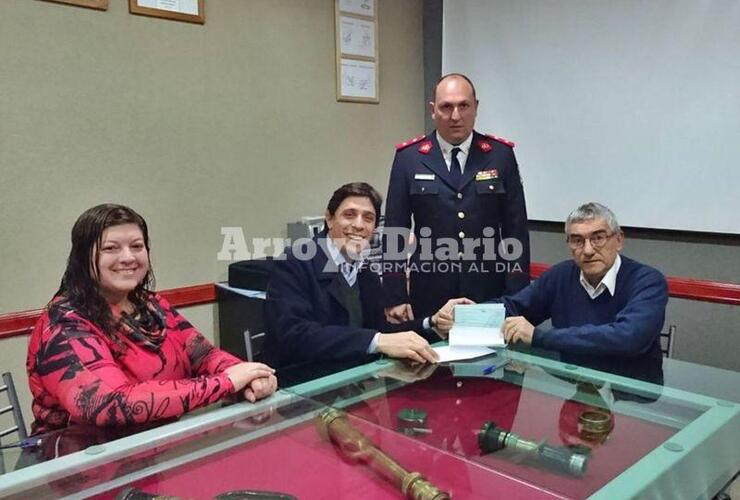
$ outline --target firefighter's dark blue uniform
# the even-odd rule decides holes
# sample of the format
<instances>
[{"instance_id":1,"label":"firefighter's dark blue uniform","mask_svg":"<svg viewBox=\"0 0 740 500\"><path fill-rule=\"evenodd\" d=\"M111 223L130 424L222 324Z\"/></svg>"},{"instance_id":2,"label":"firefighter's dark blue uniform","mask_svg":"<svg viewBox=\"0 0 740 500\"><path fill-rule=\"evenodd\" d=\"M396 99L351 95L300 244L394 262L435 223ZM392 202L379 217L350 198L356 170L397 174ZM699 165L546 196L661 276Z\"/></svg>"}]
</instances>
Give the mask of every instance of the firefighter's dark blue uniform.
<instances>
[{"instance_id":1,"label":"firefighter's dark blue uniform","mask_svg":"<svg viewBox=\"0 0 740 500\"><path fill-rule=\"evenodd\" d=\"M512 143L503 139L474 132L460 185L454 186L435 133L398 144L391 172L385 216L385 228L410 228L412 219L417 245L409 263L410 287L407 295L404 259L386 255L383 282L388 306L411 302L416 317L428 316L437 311L449 298L464 296L479 302L515 292L529 284L529 238L524 194ZM522 252L515 260L508 260L499 250L501 238L508 239L508 258ZM463 246L466 240L471 248L466 251ZM459 247L456 251L453 242Z\"/></svg>"}]
</instances>

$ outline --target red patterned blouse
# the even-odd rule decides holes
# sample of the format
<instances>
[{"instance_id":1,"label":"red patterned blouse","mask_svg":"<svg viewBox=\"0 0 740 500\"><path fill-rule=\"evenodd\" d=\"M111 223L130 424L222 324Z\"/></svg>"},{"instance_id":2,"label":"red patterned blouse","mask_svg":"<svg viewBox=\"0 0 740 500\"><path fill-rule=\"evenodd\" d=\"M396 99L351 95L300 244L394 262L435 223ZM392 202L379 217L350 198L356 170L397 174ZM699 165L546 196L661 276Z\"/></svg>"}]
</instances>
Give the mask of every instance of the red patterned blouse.
<instances>
[{"instance_id":1,"label":"red patterned blouse","mask_svg":"<svg viewBox=\"0 0 740 500\"><path fill-rule=\"evenodd\" d=\"M211 404L232 393L233 385L223 370L242 361L216 348L165 300L153 293L147 306L161 326L150 336L143 336L130 326L131 322L117 321L116 341L58 297L37 322L30 338L27 361L27 369L33 400L32 409L35 419L32 425L32 433L37 434L79 423L101 426L130 426L158 420L178 417L189 411Z\"/></svg>"}]
</instances>

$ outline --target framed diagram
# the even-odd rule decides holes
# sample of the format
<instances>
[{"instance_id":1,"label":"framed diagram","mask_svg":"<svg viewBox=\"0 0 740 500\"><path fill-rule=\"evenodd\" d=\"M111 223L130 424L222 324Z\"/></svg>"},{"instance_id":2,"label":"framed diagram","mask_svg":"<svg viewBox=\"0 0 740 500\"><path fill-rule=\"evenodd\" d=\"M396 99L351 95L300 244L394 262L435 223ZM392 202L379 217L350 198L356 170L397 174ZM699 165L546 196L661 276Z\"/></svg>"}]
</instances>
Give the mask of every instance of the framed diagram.
<instances>
[{"instance_id":1,"label":"framed diagram","mask_svg":"<svg viewBox=\"0 0 740 500\"><path fill-rule=\"evenodd\" d=\"M340 94L337 100L344 101L367 102L375 103L379 102L377 87L377 67L375 61L367 61L352 59L341 59L339 73L340 79L339 84Z\"/></svg>"},{"instance_id":2,"label":"framed diagram","mask_svg":"<svg viewBox=\"0 0 740 500\"><path fill-rule=\"evenodd\" d=\"M205 24L205 0L129 0L129 11L133 14L163 18L168 19L201 24Z\"/></svg>"},{"instance_id":3,"label":"framed diagram","mask_svg":"<svg viewBox=\"0 0 740 500\"><path fill-rule=\"evenodd\" d=\"M341 12L349 13L366 17L376 18L375 7L376 0L339 0L338 5L338 10Z\"/></svg>"},{"instance_id":4,"label":"framed diagram","mask_svg":"<svg viewBox=\"0 0 740 500\"><path fill-rule=\"evenodd\" d=\"M379 103L379 69L377 9L376 0L336 0L335 16L336 20L336 62L337 84L337 100L341 101Z\"/></svg>"},{"instance_id":5,"label":"framed diagram","mask_svg":"<svg viewBox=\"0 0 740 500\"><path fill-rule=\"evenodd\" d=\"M340 51L342 56L352 56L375 59L377 55L376 50L376 43L375 22L348 16L341 15L339 19L339 37Z\"/></svg>"}]
</instances>

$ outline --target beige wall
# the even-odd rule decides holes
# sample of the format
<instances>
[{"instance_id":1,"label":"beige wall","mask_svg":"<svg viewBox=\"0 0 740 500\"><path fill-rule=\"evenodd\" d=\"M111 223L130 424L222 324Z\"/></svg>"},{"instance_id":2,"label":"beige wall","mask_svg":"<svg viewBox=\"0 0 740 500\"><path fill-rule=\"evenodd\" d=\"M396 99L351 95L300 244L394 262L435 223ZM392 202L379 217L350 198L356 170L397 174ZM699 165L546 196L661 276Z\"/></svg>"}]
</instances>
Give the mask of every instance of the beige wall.
<instances>
[{"instance_id":1,"label":"beige wall","mask_svg":"<svg viewBox=\"0 0 740 500\"><path fill-rule=\"evenodd\" d=\"M69 230L76 217L86 208L106 200L131 205L148 220L152 237L153 259L160 289L225 279L227 264L215 258L222 245L221 226L243 226L246 238L285 236L285 222L322 212L331 191L345 181L366 180L385 192L394 144L423 130L423 97L421 0L379 0L380 104L338 103L335 94L334 0L208 0L205 26L130 15L125 0L110 0L109 11L103 12L36 0L3 0L0 4L0 258L0 313L41 307L57 288L69 247ZM0 368L12 369L24 394L25 339L0 340ZM212 335L212 308L194 310L196 324Z\"/></svg>"}]
</instances>

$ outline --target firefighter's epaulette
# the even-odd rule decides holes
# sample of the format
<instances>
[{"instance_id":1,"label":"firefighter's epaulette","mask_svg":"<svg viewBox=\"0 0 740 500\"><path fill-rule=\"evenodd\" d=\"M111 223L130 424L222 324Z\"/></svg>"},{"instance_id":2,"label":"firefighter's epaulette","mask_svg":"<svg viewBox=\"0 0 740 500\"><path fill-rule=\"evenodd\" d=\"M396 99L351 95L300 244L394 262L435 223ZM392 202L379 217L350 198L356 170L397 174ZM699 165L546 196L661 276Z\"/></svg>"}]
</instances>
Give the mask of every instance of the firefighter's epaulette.
<instances>
[{"instance_id":1,"label":"firefighter's epaulette","mask_svg":"<svg viewBox=\"0 0 740 500\"><path fill-rule=\"evenodd\" d=\"M487 137L501 143L509 146L513 148L515 147L515 143L514 142L501 137L496 136L491 134L486 134L486 138Z\"/></svg>"},{"instance_id":2,"label":"firefighter's epaulette","mask_svg":"<svg viewBox=\"0 0 740 500\"><path fill-rule=\"evenodd\" d=\"M424 139L426 137L423 135L421 135L400 143L396 144L395 148L398 152L399 151L409 146L417 143Z\"/></svg>"}]
</instances>

